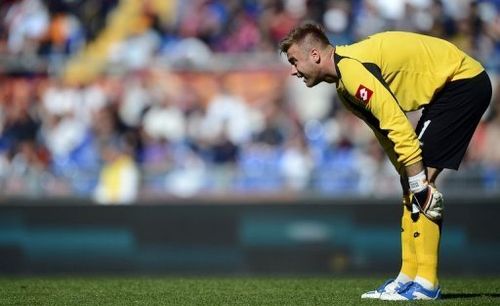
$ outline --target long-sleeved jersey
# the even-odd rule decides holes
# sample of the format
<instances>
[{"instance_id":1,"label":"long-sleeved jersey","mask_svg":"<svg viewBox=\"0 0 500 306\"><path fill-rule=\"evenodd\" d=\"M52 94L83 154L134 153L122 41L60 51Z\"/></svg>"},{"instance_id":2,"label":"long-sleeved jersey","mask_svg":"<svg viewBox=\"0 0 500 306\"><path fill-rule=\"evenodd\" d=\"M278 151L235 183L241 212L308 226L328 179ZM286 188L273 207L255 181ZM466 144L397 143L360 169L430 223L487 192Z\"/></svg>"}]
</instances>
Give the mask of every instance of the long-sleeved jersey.
<instances>
[{"instance_id":1,"label":"long-sleeved jersey","mask_svg":"<svg viewBox=\"0 0 500 306\"><path fill-rule=\"evenodd\" d=\"M334 60L339 78L337 85L337 92L345 106L369 125L398 171L403 174L403 167L422 160L418 138L405 114L407 112L416 110L431 102L435 94L448 82L475 77L484 70L480 63L470 57L452 44L444 40L419 34L402 32L384 32L372 36L355 44L344 46L336 46Z\"/></svg>"}]
</instances>

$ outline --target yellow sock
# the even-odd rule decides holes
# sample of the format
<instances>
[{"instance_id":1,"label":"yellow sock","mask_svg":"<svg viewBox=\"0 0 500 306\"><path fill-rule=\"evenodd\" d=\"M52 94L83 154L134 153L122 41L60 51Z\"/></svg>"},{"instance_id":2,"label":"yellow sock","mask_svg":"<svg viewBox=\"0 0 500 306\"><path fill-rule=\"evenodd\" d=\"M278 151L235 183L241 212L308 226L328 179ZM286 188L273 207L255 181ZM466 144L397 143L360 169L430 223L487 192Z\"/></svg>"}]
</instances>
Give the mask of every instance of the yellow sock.
<instances>
[{"instance_id":1,"label":"yellow sock","mask_svg":"<svg viewBox=\"0 0 500 306\"><path fill-rule=\"evenodd\" d=\"M401 233L401 240L402 262L401 268L400 272L407 276L412 280L414 279L417 273L417 261L414 236L413 223L411 216L411 208L403 204L403 213L401 221L402 232Z\"/></svg>"},{"instance_id":2,"label":"yellow sock","mask_svg":"<svg viewBox=\"0 0 500 306\"><path fill-rule=\"evenodd\" d=\"M418 266L416 279L424 283L428 282L427 287L431 286L436 287L438 284L437 270L438 266L438 257L441 229L441 220L437 223L430 220L424 215L421 212L414 224L414 240Z\"/></svg>"}]
</instances>

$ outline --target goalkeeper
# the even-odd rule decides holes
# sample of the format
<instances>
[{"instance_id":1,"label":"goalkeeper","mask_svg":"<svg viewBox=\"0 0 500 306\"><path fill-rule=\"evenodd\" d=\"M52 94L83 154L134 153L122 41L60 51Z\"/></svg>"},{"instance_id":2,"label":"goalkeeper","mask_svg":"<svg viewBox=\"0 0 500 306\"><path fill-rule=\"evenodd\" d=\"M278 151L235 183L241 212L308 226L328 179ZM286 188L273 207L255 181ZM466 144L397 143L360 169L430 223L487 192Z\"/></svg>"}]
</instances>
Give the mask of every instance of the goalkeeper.
<instances>
[{"instance_id":1,"label":"goalkeeper","mask_svg":"<svg viewBox=\"0 0 500 306\"><path fill-rule=\"evenodd\" d=\"M435 181L444 168L457 170L475 130L490 102L492 90L489 77L478 62L447 41L423 35L403 32L387 32L376 34L355 44L343 46L334 46L330 44L321 27L311 23L305 23L292 30L280 43L280 51L285 53L292 67L291 74L302 79L307 87L312 87L321 82L335 83L338 94L343 104L370 127L400 175L403 192L402 241L402 263L400 272L394 280L390 280L375 290L365 293L360 297L388 300L438 299L441 294L437 273L438 267L438 256L443 210L443 196L436 188ZM415 131L404 113L424 109Z\"/></svg>"}]
</instances>

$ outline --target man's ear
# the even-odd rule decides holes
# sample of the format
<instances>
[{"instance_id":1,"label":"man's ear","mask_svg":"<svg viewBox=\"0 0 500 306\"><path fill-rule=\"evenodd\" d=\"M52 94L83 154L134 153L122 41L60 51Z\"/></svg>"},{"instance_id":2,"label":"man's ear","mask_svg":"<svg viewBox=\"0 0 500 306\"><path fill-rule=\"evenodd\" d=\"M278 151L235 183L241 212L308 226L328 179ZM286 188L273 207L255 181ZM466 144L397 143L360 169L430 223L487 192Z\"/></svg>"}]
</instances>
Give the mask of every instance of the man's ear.
<instances>
[{"instance_id":1,"label":"man's ear","mask_svg":"<svg viewBox=\"0 0 500 306\"><path fill-rule=\"evenodd\" d=\"M310 55L313 60L315 63L319 63L321 60L321 56L319 50L315 48L312 48L310 52Z\"/></svg>"}]
</instances>

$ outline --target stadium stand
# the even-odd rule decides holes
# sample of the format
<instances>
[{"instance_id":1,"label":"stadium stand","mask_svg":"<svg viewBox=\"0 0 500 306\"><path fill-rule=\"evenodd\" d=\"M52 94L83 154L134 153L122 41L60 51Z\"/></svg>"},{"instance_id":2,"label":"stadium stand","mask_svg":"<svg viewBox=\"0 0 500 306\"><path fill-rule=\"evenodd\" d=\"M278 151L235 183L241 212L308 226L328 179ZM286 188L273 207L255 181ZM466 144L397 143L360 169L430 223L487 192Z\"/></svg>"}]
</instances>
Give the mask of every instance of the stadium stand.
<instances>
[{"instance_id":1,"label":"stadium stand","mask_svg":"<svg viewBox=\"0 0 500 306\"><path fill-rule=\"evenodd\" d=\"M73 196L103 200L103 181L116 196L110 202L120 202L116 185L124 184L135 191L122 197L130 204L134 199L253 194L290 194L332 197L349 195L368 196L377 188L379 194L395 195L400 191L397 177L367 128L339 105L334 88L325 85L306 92L287 77L287 67L277 51L277 42L301 20L314 20L324 25L331 40L337 44L348 44L379 31L395 29L425 33L449 40L480 60L490 73L495 86L494 100L474 138L459 174L451 172L443 176L443 189L452 192L498 193L500 181L500 118L498 111L500 101L500 1L362 0L351 1L289 0L249 0L241 1L207 0L175 1L143 0L74 1L8 0L0 4L0 184L5 195L39 196ZM128 184L103 178L118 169L120 164L129 169Z\"/></svg>"}]
</instances>

